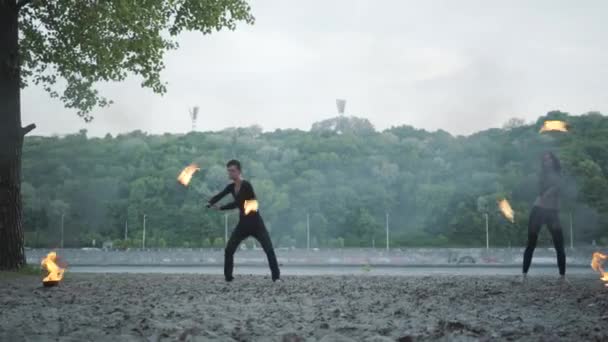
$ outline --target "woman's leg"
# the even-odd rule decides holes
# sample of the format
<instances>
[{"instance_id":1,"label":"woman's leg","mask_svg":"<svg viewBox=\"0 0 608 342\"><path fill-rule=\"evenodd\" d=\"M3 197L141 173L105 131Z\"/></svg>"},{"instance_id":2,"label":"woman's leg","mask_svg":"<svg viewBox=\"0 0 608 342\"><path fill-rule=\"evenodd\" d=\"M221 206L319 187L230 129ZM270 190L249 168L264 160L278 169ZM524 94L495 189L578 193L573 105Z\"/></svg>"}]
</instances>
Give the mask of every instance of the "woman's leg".
<instances>
[{"instance_id":1,"label":"woman's leg","mask_svg":"<svg viewBox=\"0 0 608 342\"><path fill-rule=\"evenodd\" d=\"M551 214L551 217L548 226L550 233L551 233L554 246L557 256L557 261L560 275L564 276L566 267L566 258L565 253L563 233L557 210Z\"/></svg>"},{"instance_id":2,"label":"woman's leg","mask_svg":"<svg viewBox=\"0 0 608 342\"><path fill-rule=\"evenodd\" d=\"M542 224L542 212L540 208L534 207L531 212L529 219L528 228L528 239L527 246L524 253L523 262L523 275L527 274L531 264L532 258L537 241L540 228Z\"/></svg>"}]
</instances>

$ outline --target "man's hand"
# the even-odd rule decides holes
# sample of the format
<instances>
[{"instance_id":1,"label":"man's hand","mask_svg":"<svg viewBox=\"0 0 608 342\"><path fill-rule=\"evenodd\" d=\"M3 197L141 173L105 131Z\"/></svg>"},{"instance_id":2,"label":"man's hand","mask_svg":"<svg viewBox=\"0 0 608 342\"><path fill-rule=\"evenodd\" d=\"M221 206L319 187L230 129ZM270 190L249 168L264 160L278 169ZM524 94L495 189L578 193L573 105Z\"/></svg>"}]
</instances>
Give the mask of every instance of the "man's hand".
<instances>
[{"instance_id":1,"label":"man's hand","mask_svg":"<svg viewBox=\"0 0 608 342\"><path fill-rule=\"evenodd\" d=\"M219 206L217 204L213 204L213 205L209 203L207 203L206 207L214 210L220 210Z\"/></svg>"}]
</instances>

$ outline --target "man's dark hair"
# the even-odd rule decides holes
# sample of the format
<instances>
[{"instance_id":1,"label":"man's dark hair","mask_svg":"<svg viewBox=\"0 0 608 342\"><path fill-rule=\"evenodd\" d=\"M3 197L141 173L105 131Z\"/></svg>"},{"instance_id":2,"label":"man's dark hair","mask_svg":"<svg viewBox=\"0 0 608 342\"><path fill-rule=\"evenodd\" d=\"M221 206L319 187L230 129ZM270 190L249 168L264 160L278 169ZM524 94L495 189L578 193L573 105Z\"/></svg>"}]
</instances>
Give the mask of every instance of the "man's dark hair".
<instances>
[{"instance_id":1,"label":"man's dark hair","mask_svg":"<svg viewBox=\"0 0 608 342\"><path fill-rule=\"evenodd\" d=\"M229 161L228 162L226 165L227 168L231 166L235 166L240 172L241 170L241 163L237 160L233 159Z\"/></svg>"}]
</instances>

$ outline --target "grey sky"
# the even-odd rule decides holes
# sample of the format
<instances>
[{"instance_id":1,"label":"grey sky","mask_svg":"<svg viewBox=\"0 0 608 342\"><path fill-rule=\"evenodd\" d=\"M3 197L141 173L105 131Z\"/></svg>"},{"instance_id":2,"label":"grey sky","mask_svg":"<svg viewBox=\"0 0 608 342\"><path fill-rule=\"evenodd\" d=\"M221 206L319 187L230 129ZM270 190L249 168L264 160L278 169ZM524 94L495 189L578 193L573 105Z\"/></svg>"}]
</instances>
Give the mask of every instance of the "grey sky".
<instances>
[{"instance_id":1,"label":"grey sky","mask_svg":"<svg viewBox=\"0 0 608 342\"><path fill-rule=\"evenodd\" d=\"M256 0L251 2L257 24L206 36L191 32L180 37L181 48L167 54L164 80L168 82L168 94L162 97L140 87L137 79L101 86L100 91L115 102L111 107L94 111L95 121L86 125L73 111L63 108L59 101L50 99L40 88L27 88L22 95L23 123L35 122L38 126L35 134L65 134L85 128L93 135L113 134L140 129L150 133L185 132L189 130L188 107L197 104L201 107L198 130L217 130L230 126L261 125L266 131L281 128L309 129L312 123L336 115L335 98L347 98L346 113L367 118L379 129L405 124L432 130L441 128L455 134L467 134L490 127L498 127L510 117L522 117L529 121L550 110L558 109L578 114L592 110L608 113L608 93L604 85L608 77L608 21L604 20L608 9L607 1L452 1Z\"/></svg>"}]
</instances>

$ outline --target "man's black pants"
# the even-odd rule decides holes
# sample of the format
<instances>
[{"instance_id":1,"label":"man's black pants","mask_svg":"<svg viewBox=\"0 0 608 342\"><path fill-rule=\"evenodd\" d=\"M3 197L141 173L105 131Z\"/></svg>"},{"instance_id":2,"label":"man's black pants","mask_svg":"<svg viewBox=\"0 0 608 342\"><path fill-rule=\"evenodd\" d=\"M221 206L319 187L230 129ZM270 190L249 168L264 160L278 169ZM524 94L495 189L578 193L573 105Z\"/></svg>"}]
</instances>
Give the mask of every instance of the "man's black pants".
<instances>
[{"instance_id":1,"label":"man's black pants","mask_svg":"<svg viewBox=\"0 0 608 342\"><path fill-rule=\"evenodd\" d=\"M241 216L239 222L231 235L226 246L225 253L224 274L227 281L231 281L233 278L234 254L242 241L250 236L255 238L261 245L267 257L271 271L273 280L279 279L280 272L271 239L261 216L256 212L246 216Z\"/></svg>"}]
</instances>

